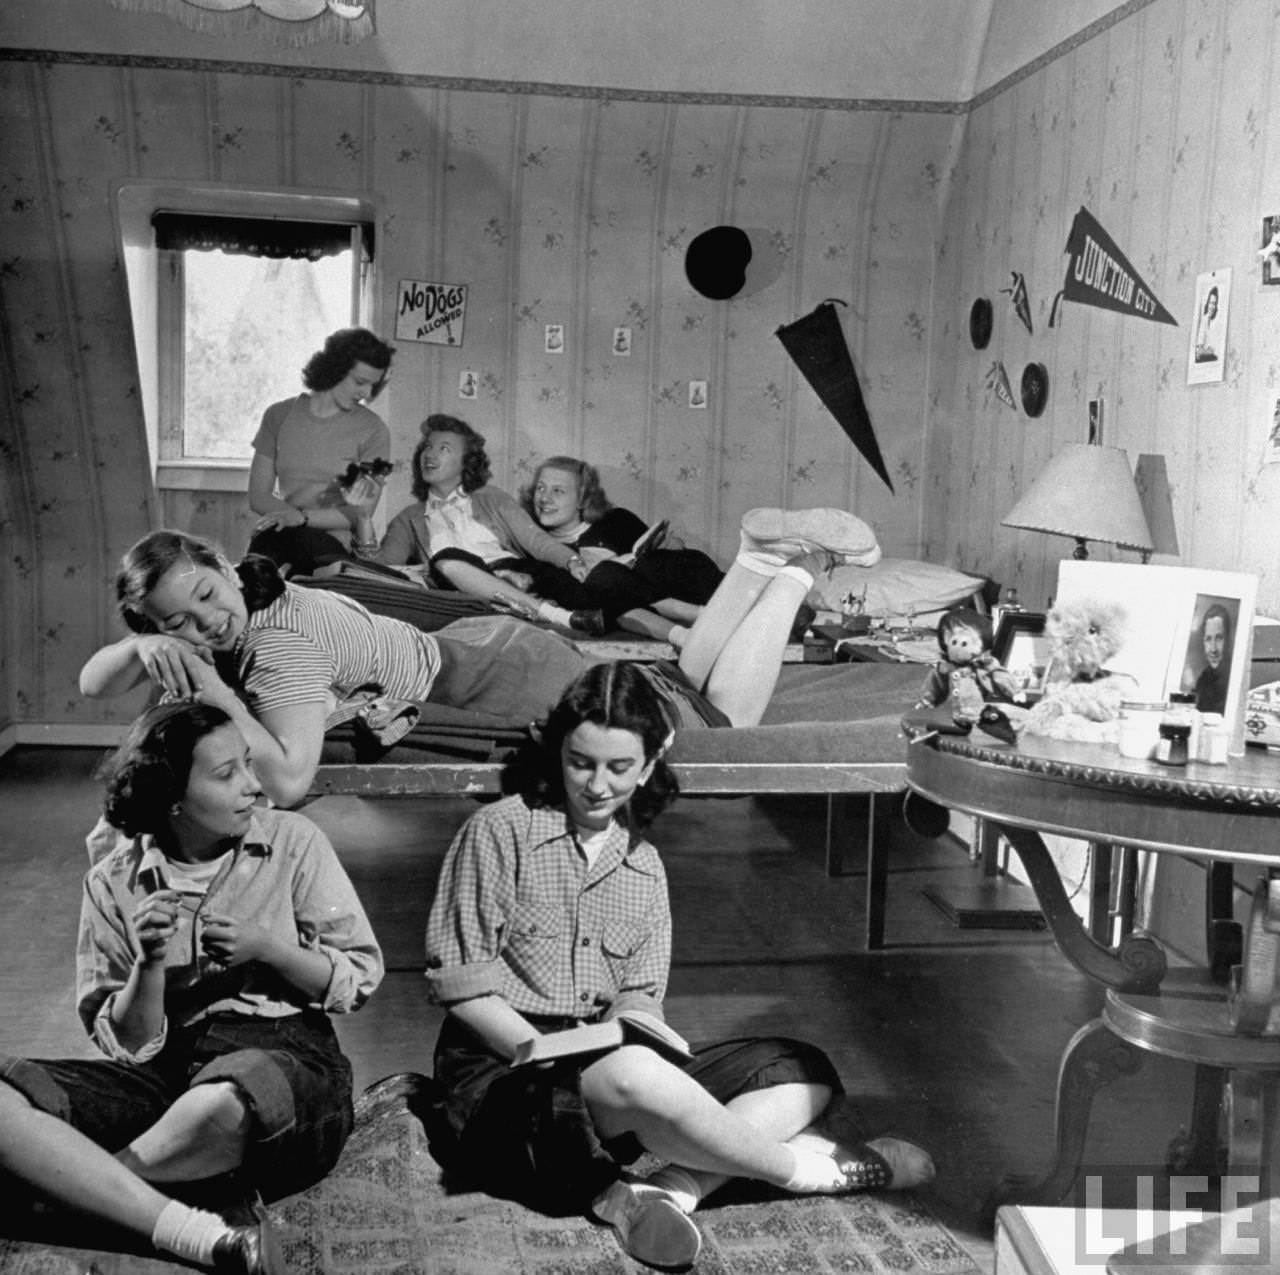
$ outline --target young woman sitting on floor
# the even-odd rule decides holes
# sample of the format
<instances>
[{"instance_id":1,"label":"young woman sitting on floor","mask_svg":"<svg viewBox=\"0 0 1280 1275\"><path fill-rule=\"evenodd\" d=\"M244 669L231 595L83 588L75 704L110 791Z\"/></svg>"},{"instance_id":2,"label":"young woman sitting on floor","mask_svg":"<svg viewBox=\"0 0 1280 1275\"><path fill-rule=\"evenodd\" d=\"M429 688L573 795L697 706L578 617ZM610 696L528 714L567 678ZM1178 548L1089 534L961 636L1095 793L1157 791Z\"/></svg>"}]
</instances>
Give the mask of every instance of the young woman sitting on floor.
<instances>
[{"instance_id":1,"label":"young woman sitting on floor","mask_svg":"<svg viewBox=\"0 0 1280 1275\"><path fill-rule=\"evenodd\" d=\"M432 702L472 711L495 723L523 725L543 720L569 683L596 661L551 631L502 615L461 618L430 634L395 619L372 614L347 596L285 583L265 559L248 559L236 570L210 542L179 532L158 530L127 551L117 581L117 600L131 635L93 654L80 672L80 690L92 698L123 693L149 679L169 694L219 705L230 715L249 742L265 792L280 805L293 805L307 794L320 760L326 724L339 705L364 688L375 687L392 702ZM845 511L756 509L743 516L741 546L735 562L696 620L677 662L643 666L666 700L674 727L753 725L760 721L775 686L795 614L818 574L839 563L877 561L881 552L869 525Z\"/></svg>"},{"instance_id":2,"label":"young woman sitting on floor","mask_svg":"<svg viewBox=\"0 0 1280 1275\"><path fill-rule=\"evenodd\" d=\"M431 1120L432 1150L448 1172L551 1213L585 1210L614 1227L627 1254L654 1267L685 1268L696 1259L702 1241L690 1213L731 1178L751 1178L789 1192L826 1194L917 1186L933 1177L933 1161L919 1146L888 1137L846 1148L812 1126L843 1088L830 1058L810 1043L777 1036L720 1041L673 1057L624 1036L622 1045L512 1067L520 1045L542 1035L602 1020L661 1024L671 956L672 924L664 867L643 829L675 795L675 781L661 759L669 739L669 718L642 665L623 662L595 666L573 682L550 715L520 794L482 808L460 829L446 858L427 926L427 978L434 1000L449 1010L434 1048L434 1075L444 1091ZM625 1171L645 1151L665 1164L643 1180Z\"/></svg>"},{"instance_id":3,"label":"young woman sitting on floor","mask_svg":"<svg viewBox=\"0 0 1280 1275\"><path fill-rule=\"evenodd\" d=\"M91 868L85 880L77 952L77 999L80 1018L105 1058L88 1060L0 1059L0 1169L50 1201L120 1226L167 1253L219 1271L285 1275L285 1267L264 1213L251 1225L231 1226L218 1215L171 1198L169 1189L241 1199L259 1189L282 1197L317 1181L333 1166L353 1126L352 1073L328 1016L359 1009L383 978L383 958L356 893L325 835L304 816L258 807L260 791L243 735L220 708L188 702L158 705L138 719L108 767L104 814L128 839Z\"/></svg>"}]
</instances>

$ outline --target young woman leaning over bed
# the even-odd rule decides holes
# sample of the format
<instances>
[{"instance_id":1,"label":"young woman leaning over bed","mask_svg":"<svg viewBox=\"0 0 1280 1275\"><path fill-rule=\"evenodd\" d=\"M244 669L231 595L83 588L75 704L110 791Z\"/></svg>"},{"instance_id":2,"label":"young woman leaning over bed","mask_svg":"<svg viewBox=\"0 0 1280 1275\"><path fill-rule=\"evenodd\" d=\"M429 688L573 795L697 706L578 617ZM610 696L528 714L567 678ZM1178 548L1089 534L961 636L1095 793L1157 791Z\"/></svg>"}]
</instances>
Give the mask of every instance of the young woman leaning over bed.
<instances>
[{"instance_id":1,"label":"young woman leaning over bed","mask_svg":"<svg viewBox=\"0 0 1280 1275\"><path fill-rule=\"evenodd\" d=\"M536 626L501 615L463 618L429 634L392 618L376 615L343 595L285 583L268 561L252 557L235 569L211 542L179 532L158 530L127 551L116 584L119 609L132 634L92 655L80 673L80 690L93 698L122 693L149 679L169 694L222 707L246 736L265 792L281 806L301 801L314 779L328 719L341 702L372 685L391 700L444 704L519 723L542 721L568 684L594 662L572 643ZM666 703L674 727L753 725L759 722L774 689L794 616L817 575L843 562L875 563L881 551L868 524L845 511L755 509L742 518L741 548L727 576L698 617L676 663L642 666Z\"/></svg>"}]
</instances>

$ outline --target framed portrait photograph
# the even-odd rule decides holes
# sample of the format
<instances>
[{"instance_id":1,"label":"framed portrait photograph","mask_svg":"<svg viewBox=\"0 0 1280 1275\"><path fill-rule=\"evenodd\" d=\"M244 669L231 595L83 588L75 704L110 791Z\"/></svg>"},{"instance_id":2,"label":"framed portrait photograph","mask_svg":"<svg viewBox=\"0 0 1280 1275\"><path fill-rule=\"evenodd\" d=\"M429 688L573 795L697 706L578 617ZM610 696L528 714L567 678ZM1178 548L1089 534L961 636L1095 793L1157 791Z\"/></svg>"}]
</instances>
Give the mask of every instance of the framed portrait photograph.
<instances>
[{"instance_id":1,"label":"framed portrait photograph","mask_svg":"<svg viewBox=\"0 0 1280 1275\"><path fill-rule=\"evenodd\" d=\"M1097 601L1115 605L1123 617L1120 647L1106 665L1111 671L1129 673L1138 683L1137 699L1163 701L1174 691L1196 693L1201 674L1212 665L1216 670L1201 683L1206 703L1216 701L1218 684L1226 682L1225 706L1222 710L1231 734L1230 752L1243 755L1245 713L1257 580L1252 574L1136 563L1111 563L1069 560L1060 564L1056 602Z\"/></svg>"},{"instance_id":2,"label":"framed portrait photograph","mask_svg":"<svg viewBox=\"0 0 1280 1275\"><path fill-rule=\"evenodd\" d=\"M1248 601L1247 624L1241 622L1246 600L1235 589L1198 589L1184 600L1183 618L1176 631L1167 682L1167 691L1194 694L1196 710L1207 713L1221 713L1231 722L1233 716L1240 717L1249 678L1249 642L1252 624L1252 598Z\"/></svg>"},{"instance_id":3,"label":"framed portrait photograph","mask_svg":"<svg viewBox=\"0 0 1280 1275\"><path fill-rule=\"evenodd\" d=\"M1046 616L1044 612L1014 611L1005 610L1001 615L993 640L992 653L995 658L1015 680L1019 691L1026 696L1026 702L1034 702L1042 693L1049 666L1049 645L1045 630Z\"/></svg>"},{"instance_id":4,"label":"framed portrait photograph","mask_svg":"<svg viewBox=\"0 0 1280 1275\"><path fill-rule=\"evenodd\" d=\"M1188 354L1187 383L1191 385L1220 382L1224 379L1231 281L1231 269L1224 268L1197 275Z\"/></svg>"}]
</instances>

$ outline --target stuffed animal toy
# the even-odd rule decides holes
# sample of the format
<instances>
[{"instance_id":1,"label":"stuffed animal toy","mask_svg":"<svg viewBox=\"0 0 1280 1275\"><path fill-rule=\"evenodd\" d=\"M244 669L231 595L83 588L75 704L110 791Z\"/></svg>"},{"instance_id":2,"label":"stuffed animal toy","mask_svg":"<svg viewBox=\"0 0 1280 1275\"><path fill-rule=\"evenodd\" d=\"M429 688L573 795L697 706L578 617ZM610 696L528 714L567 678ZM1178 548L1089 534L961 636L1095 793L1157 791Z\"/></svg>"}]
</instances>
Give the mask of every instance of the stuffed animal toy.
<instances>
[{"instance_id":1,"label":"stuffed animal toy","mask_svg":"<svg viewBox=\"0 0 1280 1275\"><path fill-rule=\"evenodd\" d=\"M991 651L992 633L990 620L970 608L953 608L943 615L937 626L937 638L942 657L932 668L922 689L918 707L938 706L949 703L956 721L972 724L977 721L984 704L990 700L1013 701L1017 690L1015 679L995 658Z\"/></svg>"},{"instance_id":2,"label":"stuffed animal toy","mask_svg":"<svg viewBox=\"0 0 1280 1275\"><path fill-rule=\"evenodd\" d=\"M1120 605L1090 600L1054 606L1045 623L1049 640L1050 678L1043 698L1029 710L1018 725L1025 734L1090 742L1114 742L1118 736L1120 708L1123 700L1135 698L1140 686L1131 675L1106 669L1106 663L1121 649L1127 615Z\"/></svg>"}]
</instances>

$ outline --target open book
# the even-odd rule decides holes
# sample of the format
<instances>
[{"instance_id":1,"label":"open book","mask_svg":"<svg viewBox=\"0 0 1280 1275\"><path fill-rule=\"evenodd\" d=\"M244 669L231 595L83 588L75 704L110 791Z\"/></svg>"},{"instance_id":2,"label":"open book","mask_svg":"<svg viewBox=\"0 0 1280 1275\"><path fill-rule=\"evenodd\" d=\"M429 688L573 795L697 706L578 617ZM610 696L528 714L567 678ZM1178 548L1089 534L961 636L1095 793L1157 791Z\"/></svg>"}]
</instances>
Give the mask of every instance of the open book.
<instances>
[{"instance_id":1,"label":"open book","mask_svg":"<svg viewBox=\"0 0 1280 1275\"><path fill-rule=\"evenodd\" d=\"M669 529L669 520L663 519L647 528L636 540L631 547L630 554L633 558L638 558L650 550L659 548L666 539Z\"/></svg>"},{"instance_id":2,"label":"open book","mask_svg":"<svg viewBox=\"0 0 1280 1275\"><path fill-rule=\"evenodd\" d=\"M513 1066L547 1061L569 1056L607 1052L626 1043L647 1045L671 1060L681 1062L689 1061L693 1055L686 1041L660 1019L640 1011L631 1011L612 1018L534 1037L520 1043L511 1062Z\"/></svg>"}]
</instances>

